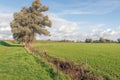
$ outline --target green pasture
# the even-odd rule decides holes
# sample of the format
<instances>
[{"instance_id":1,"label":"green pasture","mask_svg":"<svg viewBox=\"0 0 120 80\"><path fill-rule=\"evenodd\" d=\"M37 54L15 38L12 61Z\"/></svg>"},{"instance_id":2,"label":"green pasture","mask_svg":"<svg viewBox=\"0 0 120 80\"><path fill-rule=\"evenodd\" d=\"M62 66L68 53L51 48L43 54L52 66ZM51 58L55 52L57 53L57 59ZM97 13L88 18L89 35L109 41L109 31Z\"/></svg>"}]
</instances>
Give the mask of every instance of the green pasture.
<instances>
[{"instance_id":1,"label":"green pasture","mask_svg":"<svg viewBox=\"0 0 120 80\"><path fill-rule=\"evenodd\" d=\"M21 45L17 44L13 44L9 42L0 41L0 80L68 80L64 75L60 75L58 78L58 75L52 66L49 65L41 61L35 57L31 54L26 52L26 51Z\"/></svg>"},{"instance_id":2,"label":"green pasture","mask_svg":"<svg viewBox=\"0 0 120 80\"><path fill-rule=\"evenodd\" d=\"M81 64L83 63L87 63L91 68L96 75L101 75L105 77L106 79L107 80L120 80L120 44L114 43L104 43L106 44L98 43L79 43L63 42L35 42L34 45L35 46L39 47L39 50L44 51L46 51L48 54L49 55L59 58L64 59L68 61L74 61Z\"/></svg>"}]
</instances>

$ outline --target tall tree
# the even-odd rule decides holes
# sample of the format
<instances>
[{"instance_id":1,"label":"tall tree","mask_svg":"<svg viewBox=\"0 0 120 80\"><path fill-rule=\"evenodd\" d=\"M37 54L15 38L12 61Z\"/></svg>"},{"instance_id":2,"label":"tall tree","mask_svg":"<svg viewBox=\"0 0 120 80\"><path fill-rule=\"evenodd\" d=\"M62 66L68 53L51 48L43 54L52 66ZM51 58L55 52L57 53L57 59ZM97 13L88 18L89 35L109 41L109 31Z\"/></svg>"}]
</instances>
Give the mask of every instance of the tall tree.
<instances>
[{"instance_id":1,"label":"tall tree","mask_svg":"<svg viewBox=\"0 0 120 80\"><path fill-rule=\"evenodd\" d=\"M49 8L47 6L43 6L39 0L34 0L32 4L29 8L26 7L22 7L24 8L19 12L14 13L14 20L10 23L13 35L13 38L19 42L23 44L27 47L29 47L32 42L35 38L35 37L36 34L43 35L41 34L46 35L50 35L49 31L47 31L46 27L51 27L51 21L50 21L48 16L46 14L46 16L41 13L44 12L48 10Z\"/></svg>"}]
</instances>

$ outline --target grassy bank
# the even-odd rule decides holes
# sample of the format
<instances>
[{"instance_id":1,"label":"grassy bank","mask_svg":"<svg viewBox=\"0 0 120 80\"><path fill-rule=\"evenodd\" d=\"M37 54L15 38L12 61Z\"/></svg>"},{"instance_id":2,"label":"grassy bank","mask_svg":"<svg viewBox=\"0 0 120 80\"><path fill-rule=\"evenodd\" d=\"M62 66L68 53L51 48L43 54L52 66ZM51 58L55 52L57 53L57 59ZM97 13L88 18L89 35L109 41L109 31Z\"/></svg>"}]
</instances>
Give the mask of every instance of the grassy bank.
<instances>
[{"instance_id":1,"label":"grassy bank","mask_svg":"<svg viewBox=\"0 0 120 80\"><path fill-rule=\"evenodd\" d=\"M23 47L21 45L9 43L4 42L0 42L0 80L68 80L64 75L60 75L58 79L58 77L57 74L54 69L55 68L53 68L49 65L41 61L35 57L31 54L27 53Z\"/></svg>"}]
</instances>

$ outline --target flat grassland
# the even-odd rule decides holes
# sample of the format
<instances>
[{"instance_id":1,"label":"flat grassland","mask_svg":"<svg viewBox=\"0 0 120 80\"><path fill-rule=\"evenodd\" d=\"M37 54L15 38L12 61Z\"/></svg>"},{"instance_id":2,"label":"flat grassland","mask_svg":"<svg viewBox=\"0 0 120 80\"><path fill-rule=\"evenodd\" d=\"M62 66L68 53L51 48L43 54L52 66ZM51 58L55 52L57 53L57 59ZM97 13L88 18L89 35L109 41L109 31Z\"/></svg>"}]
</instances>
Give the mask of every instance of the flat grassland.
<instances>
[{"instance_id":1,"label":"flat grassland","mask_svg":"<svg viewBox=\"0 0 120 80\"><path fill-rule=\"evenodd\" d=\"M69 80L65 78L67 77L62 76L62 75L58 78L57 79L57 75L55 71L54 72L54 68L51 68L50 65L48 65L43 62L39 60L31 54L26 52L26 51L21 45L11 44L1 41L0 42L0 80Z\"/></svg>"},{"instance_id":2,"label":"flat grassland","mask_svg":"<svg viewBox=\"0 0 120 80\"><path fill-rule=\"evenodd\" d=\"M120 44L114 43L108 43L110 44L106 43L102 44L103 43L79 43L63 42L37 42L33 44L38 47L39 47L40 50L46 51L49 55L59 58L71 61L74 61L81 64L81 63L85 63L84 62L88 64L96 75L99 74L97 75L101 75L105 77L106 77L107 80L120 80Z\"/></svg>"}]
</instances>

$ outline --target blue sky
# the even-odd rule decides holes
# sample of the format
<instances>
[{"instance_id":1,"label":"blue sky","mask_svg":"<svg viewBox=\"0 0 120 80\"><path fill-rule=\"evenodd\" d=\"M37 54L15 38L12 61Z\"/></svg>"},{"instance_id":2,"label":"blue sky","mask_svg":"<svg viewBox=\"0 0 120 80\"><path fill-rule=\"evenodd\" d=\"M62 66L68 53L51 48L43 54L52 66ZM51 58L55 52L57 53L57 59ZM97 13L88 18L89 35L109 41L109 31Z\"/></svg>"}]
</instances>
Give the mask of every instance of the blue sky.
<instances>
[{"instance_id":1,"label":"blue sky","mask_svg":"<svg viewBox=\"0 0 120 80\"><path fill-rule=\"evenodd\" d=\"M67 38L68 39L73 39L73 38L78 40L78 38L77 37L82 37L81 39L85 39L87 37L91 37L96 39L100 37L103 37L112 39L116 39L120 37L119 34L120 36L119 28L120 30L120 0L41 0L42 4L46 5L50 7L49 11L47 11L48 16L49 15L53 22L53 28L49 30L52 31L52 34L59 34L48 38L54 39L57 37L55 36L62 36L61 39ZM30 6L33 0L16 0L12 1L8 0L2 0L0 4L0 15L7 14L5 15L12 14L15 12L20 11L23 6ZM63 35L62 33L66 34L66 36L64 36L61 35ZM74 34L73 36L68 34ZM61 29L61 33L56 33L59 32L60 32ZM77 32L75 33L74 32L74 31ZM76 36L76 37L72 37L74 36ZM8 22L9 24L9 21ZM61 25L62 24L64 25ZM69 31L70 30L72 31ZM2 33L1 34L2 36Z\"/></svg>"}]
</instances>

